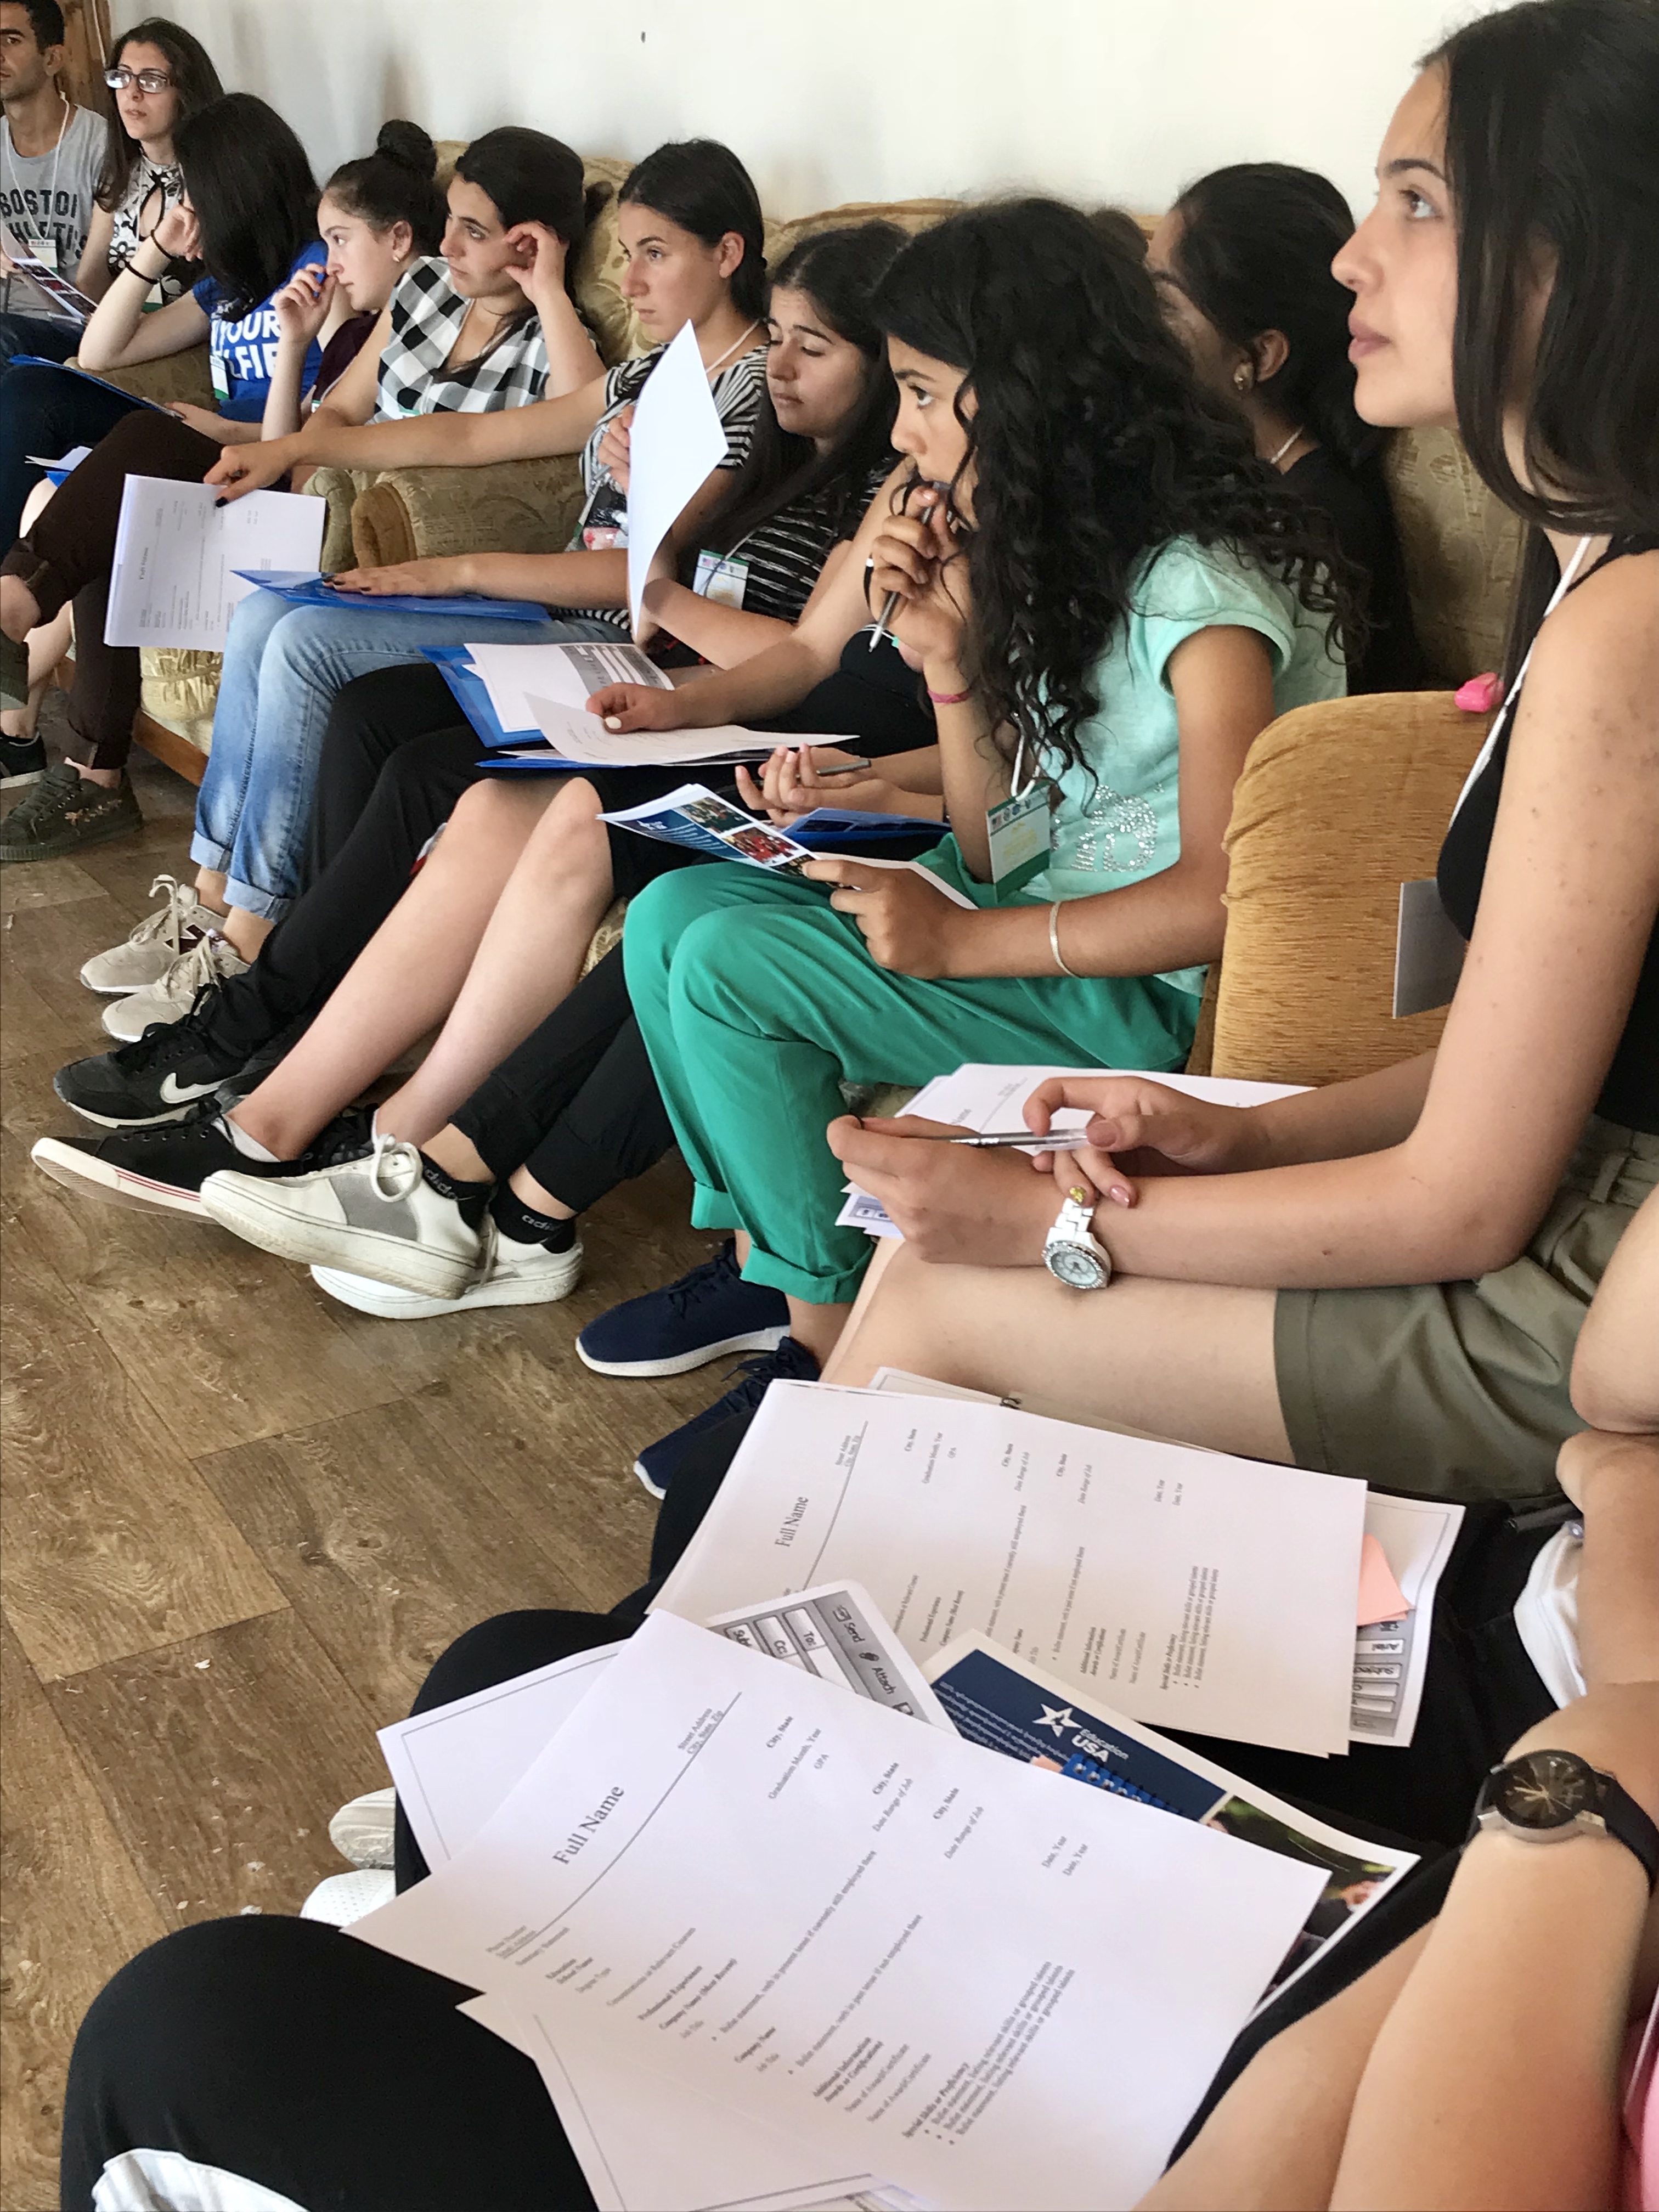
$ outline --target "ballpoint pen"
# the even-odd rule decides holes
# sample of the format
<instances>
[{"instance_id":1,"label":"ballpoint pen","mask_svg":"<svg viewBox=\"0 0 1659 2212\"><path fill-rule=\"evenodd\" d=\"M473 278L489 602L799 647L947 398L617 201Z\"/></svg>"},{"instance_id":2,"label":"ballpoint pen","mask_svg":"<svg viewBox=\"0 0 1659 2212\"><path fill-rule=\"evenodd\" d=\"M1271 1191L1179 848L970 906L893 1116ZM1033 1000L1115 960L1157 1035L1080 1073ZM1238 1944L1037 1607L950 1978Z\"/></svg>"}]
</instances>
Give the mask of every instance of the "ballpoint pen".
<instances>
[{"instance_id":1,"label":"ballpoint pen","mask_svg":"<svg viewBox=\"0 0 1659 2212\"><path fill-rule=\"evenodd\" d=\"M911 1141L933 1141L987 1148L1030 1146L1043 1151L1067 1152L1087 1147L1089 1140L1083 1132L1054 1132L1043 1136L1029 1130L985 1133L965 1131L946 1134L939 1133L921 1133Z\"/></svg>"},{"instance_id":2,"label":"ballpoint pen","mask_svg":"<svg viewBox=\"0 0 1659 2212\"><path fill-rule=\"evenodd\" d=\"M868 650L872 653L882 638L889 634L889 626L901 601L902 594L896 590L886 593L884 604L870 638ZM925 511L925 515L932 514L939 496L948 492L949 487L926 480L920 480L907 489L902 511L908 513L908 501L915 491L925 489L935 495L934 500ZM873 558L869 565L873 568Z\"/></svg>"}]
</instances>

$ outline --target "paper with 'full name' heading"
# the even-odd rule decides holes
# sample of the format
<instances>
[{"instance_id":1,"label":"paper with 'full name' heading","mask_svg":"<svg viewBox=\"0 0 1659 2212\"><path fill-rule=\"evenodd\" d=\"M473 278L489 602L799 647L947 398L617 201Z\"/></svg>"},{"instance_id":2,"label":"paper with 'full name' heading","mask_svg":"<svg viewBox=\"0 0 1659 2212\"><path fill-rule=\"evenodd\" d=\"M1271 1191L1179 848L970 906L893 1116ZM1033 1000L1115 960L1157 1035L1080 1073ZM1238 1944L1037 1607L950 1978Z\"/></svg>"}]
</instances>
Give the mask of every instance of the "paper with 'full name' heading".
<instances>
[{"instance_id":1,"label":"paper with 'full name' heading","mask_svg":"<svg viewBox=\"0 0 1659 2212\"><path fill-rule=\"evenodd\" d=\"M937 2206L968 2212L1090 2212L1133 2204L1150 2184L1322 1886L1320 1870L981 1749L671 1616L654 1616L615 1657L522 1782L459 1856L348 1933L464 1983L516 2016L514 2040L643 2067L809 2146L824 2173L875 2173Z\"/></svg>"},{"instance_id":2,"label":"paper with 'full name' heading","mask_svg":"<svg viewBox=\"0 0 1659 2212\"><path fill-rule=\"evenodd\" d=\"M701 1528L654 1602L699 1622L763 1593L855 1577L919 1662L961 1634L985 1634L1103 1698L1133 1719L1323 1756L1346 1751L1358 1577L1367 1492L1363 1483L1092 1429L999 1405L793 1382L773 1382Z\"/></svg>"}]
</instances>

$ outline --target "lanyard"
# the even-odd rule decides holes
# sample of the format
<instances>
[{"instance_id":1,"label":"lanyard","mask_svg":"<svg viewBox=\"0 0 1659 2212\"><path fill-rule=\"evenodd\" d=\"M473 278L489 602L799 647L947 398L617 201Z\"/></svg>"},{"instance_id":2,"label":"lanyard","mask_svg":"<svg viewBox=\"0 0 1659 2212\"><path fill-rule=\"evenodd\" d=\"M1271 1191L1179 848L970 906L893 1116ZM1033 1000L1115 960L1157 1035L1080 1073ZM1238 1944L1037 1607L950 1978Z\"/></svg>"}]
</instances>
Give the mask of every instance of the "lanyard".
<instances>
[{"instance_id":1,"label":"lanyard","mask_svg":"<svg viewBox=\"0 0 1659 2212\"><path fill-rule=\"evenodd\" d=\"M1506 726L1515 702L1526 677L1537 639L1536 632L1460 793L1451 817L1455 821L1470 791L1489 764L1499 737ZM1589 535L1580 538L1540 620L1539 629L1560 603L1577 576L1592 538Z\"/></svg>"}]
</instances>

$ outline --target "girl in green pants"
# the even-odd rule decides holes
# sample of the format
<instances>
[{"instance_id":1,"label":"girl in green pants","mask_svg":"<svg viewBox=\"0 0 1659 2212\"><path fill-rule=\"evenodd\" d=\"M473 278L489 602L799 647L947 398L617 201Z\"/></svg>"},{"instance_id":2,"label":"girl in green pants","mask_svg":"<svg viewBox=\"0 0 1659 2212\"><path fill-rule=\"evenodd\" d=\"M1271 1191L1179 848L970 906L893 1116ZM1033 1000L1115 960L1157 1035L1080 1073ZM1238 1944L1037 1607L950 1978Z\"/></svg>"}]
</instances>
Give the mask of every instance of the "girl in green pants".
<instances>
[{"instance_id":1,"label":"girl in green pants","mask_svg":"<svg viewBox=\"0 0 1659 2212\"><path fill-rule=\"evenodd\" d=\"M876 300L902 398L893 442L913 463L916 486L876 541L868 586L872 610L896 596L893 634L938 710L939 789L952 832L926 865L969 902L960 907L918 875L826 859L797 878L727 864L685 870L656 882L631 906L624 944L630 994L696 1190L696 1220L747 1232L741 1281L695 1301L711 1358L743 1335L743 1302L787 1319L782 1369L810 1372L833 1345L870 1250L862 1233L834 1227L844 1176L823 1140L845 1079L919 1083L969 1060L1177 1069L1190 1045L1206 966L1222 945L1225 827L1236 776L1257 732L1282 711L1345 691L1340 596L1319 522L1199 393L1133 253L1058 203L1031 200L964 212L914 240L896 259ZM688 1366L684 1285L603 1316L580 1340L590 1363L623 1374ZM789 818L781 763L763 793L776 819Z\"/></svg>"}]
</instances>

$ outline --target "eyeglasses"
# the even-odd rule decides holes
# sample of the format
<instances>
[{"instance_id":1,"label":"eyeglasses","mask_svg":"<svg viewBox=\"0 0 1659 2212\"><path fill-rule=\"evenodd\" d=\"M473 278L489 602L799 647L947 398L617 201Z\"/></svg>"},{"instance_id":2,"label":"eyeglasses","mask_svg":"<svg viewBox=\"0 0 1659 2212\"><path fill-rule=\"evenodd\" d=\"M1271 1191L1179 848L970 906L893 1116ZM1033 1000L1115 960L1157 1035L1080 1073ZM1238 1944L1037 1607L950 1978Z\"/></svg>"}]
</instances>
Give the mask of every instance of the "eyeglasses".
<instances>
[{"instance_id":1,"label":"eyeglasses","mask_svg":"<svg viewBox=\"0 0 1659 2212\"><path fill-rule=\"evenodd\" d=\"M155 94L172 87L175 81L170 73L158 69L148 69L135 72L122 64L106 70L104 80L108 87L118 92L136 84L145 94Z\"/></svg>"}]
</instances>

